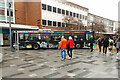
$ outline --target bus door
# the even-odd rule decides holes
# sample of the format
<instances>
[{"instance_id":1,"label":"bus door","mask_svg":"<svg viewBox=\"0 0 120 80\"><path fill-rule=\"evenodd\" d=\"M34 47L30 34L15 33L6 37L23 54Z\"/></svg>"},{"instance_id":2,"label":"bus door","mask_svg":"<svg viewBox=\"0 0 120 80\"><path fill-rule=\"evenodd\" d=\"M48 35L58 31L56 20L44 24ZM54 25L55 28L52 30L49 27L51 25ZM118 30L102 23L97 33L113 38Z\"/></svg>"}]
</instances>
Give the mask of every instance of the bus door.
<instances>
[{"instance_id":1,"label":"bus door","mask_svg":"<svg viewBox=\"0 0 120 80\"><path fill-rule=\"evenodd\" d=\"M49 37L51 36L50 33L43 34L42 32L41 37L40 48L49 48L49 43L51 38Z\"/></svg>"},{"instance_id":2,"label":"bus door","mask_svg":"<svg viewBox=\"0 0 120 80\"><path fill-rule=\"evenodd\" d=\"M19 36L17 31L14 31L12 34L12 46L15 50L16 52L18 50L19 52Z\"/></svg>"},{"instance_id":3,"label":"bus door","mask_svg":"<svg viewBox=\"0 0 120 80\"><path fill-rule=\"evenodd\" d=\"M75 47L76 48L83 48L84 47L85 35L84 33L75 33L73 39L74 37Z\"/></svg>"}]
</instances>

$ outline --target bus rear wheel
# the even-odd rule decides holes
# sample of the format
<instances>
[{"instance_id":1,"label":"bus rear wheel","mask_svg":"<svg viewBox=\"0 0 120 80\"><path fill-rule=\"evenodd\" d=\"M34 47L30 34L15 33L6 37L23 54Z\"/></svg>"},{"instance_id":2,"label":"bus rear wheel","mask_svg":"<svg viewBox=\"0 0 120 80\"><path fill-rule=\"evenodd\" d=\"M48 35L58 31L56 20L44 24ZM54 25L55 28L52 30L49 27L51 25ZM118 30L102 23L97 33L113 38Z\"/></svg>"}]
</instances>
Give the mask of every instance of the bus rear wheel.
<instances>
[{"instance_id":1,"label":"bus rear wheel","mask_svg":"<svg viewBox=\"0 0 120 80\"><path fill-rule=\"evenodd\" d=\"M76 48L81 48L81 45L80 44L76 44Z\"/></svg>"},{"instance_id":2,"label":"bus rear wheel","mask_svg":"<svg viewBox=\"0 0 120 80\"><path fill-rule=\"evenodd\" d=\"M37 44L33 44L33 48L34 50L38 50L39 49L39 45Z\"/></svg>"}]
</instances>

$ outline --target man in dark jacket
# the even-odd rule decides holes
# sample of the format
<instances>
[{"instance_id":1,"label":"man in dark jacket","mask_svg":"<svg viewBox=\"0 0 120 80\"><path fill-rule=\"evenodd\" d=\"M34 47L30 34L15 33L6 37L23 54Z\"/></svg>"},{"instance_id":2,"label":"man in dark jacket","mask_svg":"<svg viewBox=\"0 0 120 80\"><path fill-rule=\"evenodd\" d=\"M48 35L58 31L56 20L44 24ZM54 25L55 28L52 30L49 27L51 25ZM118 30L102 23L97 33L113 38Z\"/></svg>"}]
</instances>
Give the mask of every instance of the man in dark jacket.
<instances>
[{"instance_id":1,"label":"man in dark jacket","mask_svg":"<svg viewBox=\"0 0 120 80\"><path fill-rule=\"evenodd\" d=\"M103 42L103 53L107 54L105 53L107 53L107 49L109 45L109 41L108 38L105 38Z\"/></svg>"},{"instance_id":2,"label":"man in dark jacket","mask_svg":"<svg viewBox=\"0 0 120 80\"><path fill-rule=\"evenodd\" d=\"M95 42L93 36L91 36L90 41L90 47L92 53L93 51L93 43Z\"/></svg>"},{"instance_id":3,"label":"man in dark jacket","mask_svg":"<svg viewBox=\"0 0 120 80\"><path fill-rule=\"evenodd\" d=\"M98 40L99 50L99 52L101 52L102 40L100 37Z\"/></svg>"}]
</instances>

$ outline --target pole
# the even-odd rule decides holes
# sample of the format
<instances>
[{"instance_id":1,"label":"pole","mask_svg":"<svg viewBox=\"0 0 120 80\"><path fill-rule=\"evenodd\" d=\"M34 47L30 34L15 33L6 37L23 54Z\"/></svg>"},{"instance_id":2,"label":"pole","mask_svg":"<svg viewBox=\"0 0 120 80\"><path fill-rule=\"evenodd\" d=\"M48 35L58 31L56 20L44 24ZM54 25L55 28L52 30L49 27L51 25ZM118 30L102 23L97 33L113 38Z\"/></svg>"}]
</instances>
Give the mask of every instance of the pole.
<instances>
[{"instance_id":1,"label":"pole","mask_svg":"<svg viewBox=\"0 0 120 80\"><path fill-rule=\"evenodd\" d=\"M93 30L93 21L92 23L92 32Z\"/></svg>"},{"instance_id":2,"label":"pole","mask_svg":"<svg viewBox=\"0 0 120 80\"><path fill-rule=\"evenodd\" d=\"M12 51L12 39L11 36L12 38L11 31L11 8L10 10L11 6L11 3L9 1L9 27L10 39L10 51Z\"/></svg>"}]
</instances>

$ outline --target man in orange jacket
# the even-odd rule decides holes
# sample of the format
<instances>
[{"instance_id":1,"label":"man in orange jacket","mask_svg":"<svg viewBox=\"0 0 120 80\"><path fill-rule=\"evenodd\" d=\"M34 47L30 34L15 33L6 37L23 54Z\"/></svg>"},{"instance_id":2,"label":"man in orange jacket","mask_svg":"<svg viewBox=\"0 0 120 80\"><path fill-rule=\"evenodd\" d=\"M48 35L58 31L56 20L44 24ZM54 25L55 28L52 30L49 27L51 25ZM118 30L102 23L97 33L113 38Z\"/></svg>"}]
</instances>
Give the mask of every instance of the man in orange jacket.
<instances>
[{"instance_id":1,"label":"man in orange jacket","mask_svg":"<svg viewBox=\"0 0 120 80\"><path fill-rule=\"evenodd\" d=\"M61 50L61 56L62 60L65 60L66 58L66 52L67 44L67 40L63 37L65 36L62 36L60 44L58 48L59 49ZM64 53L64 58L63 55L63 51Z\"/></svg>"}]
</instances>

